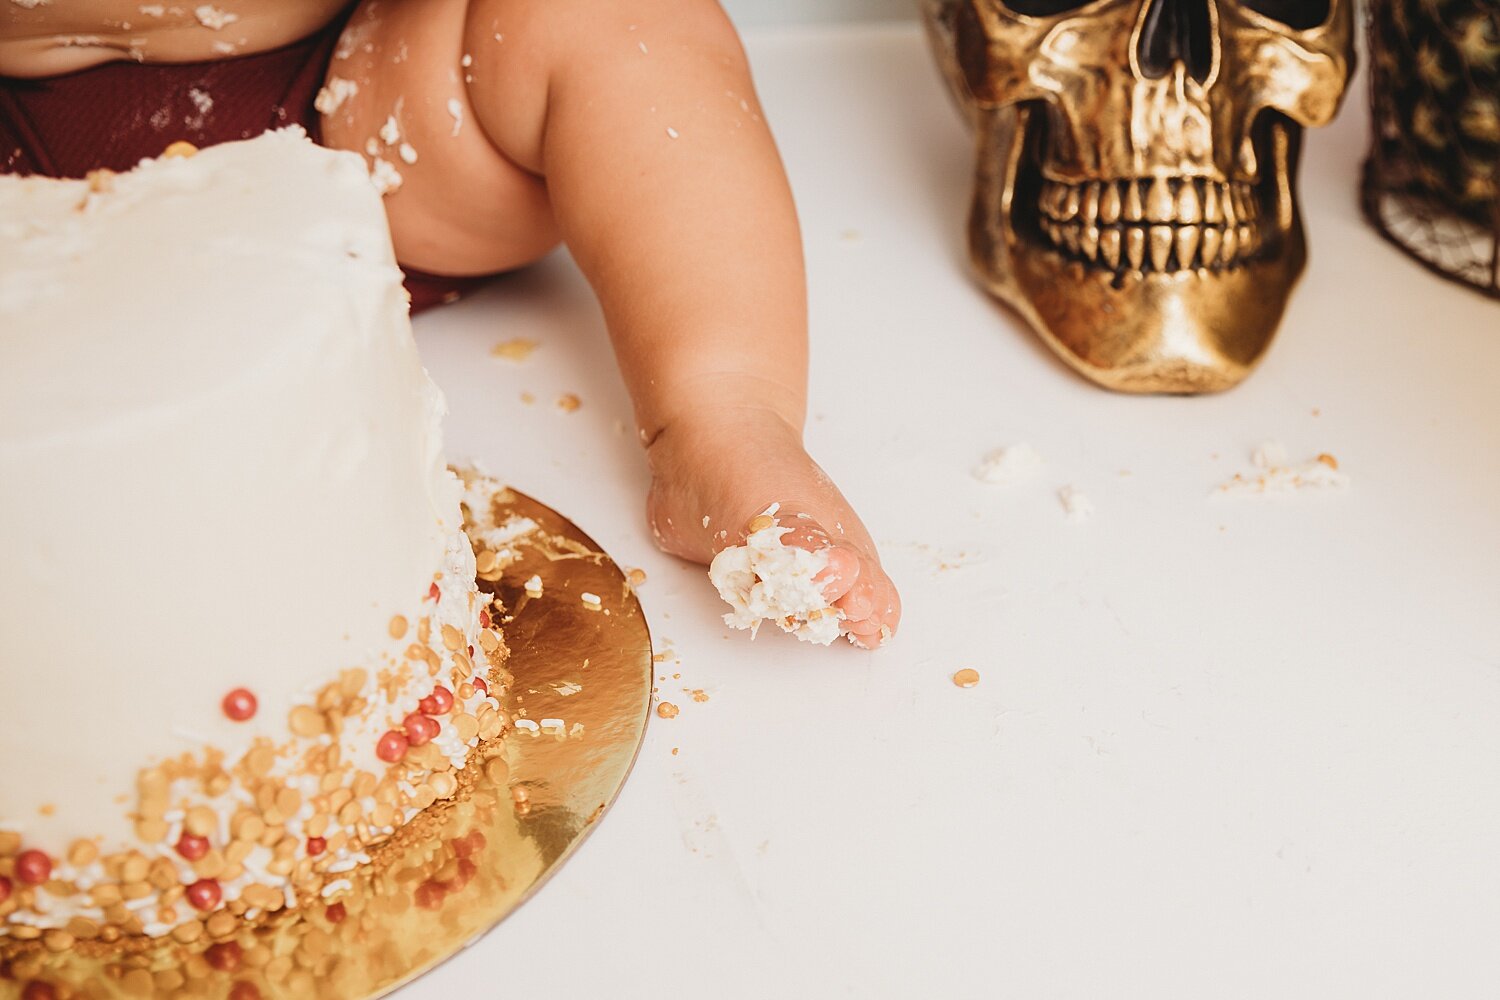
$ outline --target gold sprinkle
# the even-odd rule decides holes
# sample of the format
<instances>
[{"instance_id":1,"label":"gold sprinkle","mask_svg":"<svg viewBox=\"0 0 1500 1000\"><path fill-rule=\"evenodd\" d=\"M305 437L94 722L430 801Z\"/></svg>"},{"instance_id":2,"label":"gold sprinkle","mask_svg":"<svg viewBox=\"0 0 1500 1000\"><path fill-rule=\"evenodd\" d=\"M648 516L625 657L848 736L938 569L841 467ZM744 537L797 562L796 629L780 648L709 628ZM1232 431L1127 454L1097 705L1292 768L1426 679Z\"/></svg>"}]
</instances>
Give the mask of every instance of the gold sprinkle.
<instances>
[{"instance_id":1,"label":"gold sprinkle","mask_svg":"<svg viewBox=\"0 0 1500 1000\"><path fill-rule=\"evenodd\" d=\"M1317 461L1331 469L1337 471L1339 468L1339 464L1336 458L1330 454L1326 453L1322 453L1317 456Z\"/></svg>"},{"instance_id":2,"label":"gold sprinkle","mask_svg":"<svg viewBox=\"0 0 1500 1000\"><path fill-rule=\"evenodd\" d=\"M576 394L570 393L566 393L558 398L557 403L558 408L567 413L576 412L581 406L581 400Z\"/></svg>"},{"instance_id":3,"label":"gold sprinkle","mask_svg":"<svg viewBox=\"0 0 1500 1000\"><path fill-rule=\"evenodd\" d=\"M755 517L749 522L748 529L752 534L774 526L776 522L773 516L763 514Z\"/></svg>"},{"instance_id":4,"label":"gold sprinkle","mask_svg":"<svg viewBox=\"0 0 1500 1000\"><path fill-rule=\"evenodd\" d=\"M627 574L627 582L632 587L639 587L647 582L647 575L644 570L637 568L632 568Z\"/></svg>"},{"instance_id":5,"label":"gold sprinkle","mask_svg":"<svg viewBox=\"0 0 1500 1000\"><path fill-rule=\"evenodd\" d=\"M217 938L224 937L235 932L239 927L239 920L232 914L226 911L220 910L210 915L206 922L206 928L210 935Z\"/></svg>"},{"instance_id":6,"label":"gold sprinkle","mask_svg":"<svg viewBox=\"0 0 1500 1000\"><path fill-rule=\"evenodd\" d=\"M276 795L276 805L279 811L289 818L293 817L297 814L302 802L302 797L299 791L290 787L284 787Z\"/></svg>"},{"instance_id":7,"label":"gold sprinkle","mask_svg":"<svg viewBox=\"0 0 1500 1000\"><path fill-rule=\"evenodd\" d=\"M688 692L696 703L706 702L710 700L710 696L702 689L693 689Z\"/></svg>"},{"instance_id":8,"label":"gold sprinkle","mask_svg":"<svg viewBox=\"0 0 1500 1000\"><path fill-rule=\"evenodd\" d=\"M487 549L480 551L476 557L476 571L480 574L485 574L493 572L498 566L499 559L496 553Z\"/></svg>"},{"instance_id":9,"label":"gold sprinkle","mask_svg":"<svg viewBox=\"0 0 1500 1000\"><path fill-rule=\"evenodd\" d=\"M503 757L497 756L489 759L484 766L486 777L495 784L504 784L509 778L509 767Z\"/></svg>"},{"instance_id":10,"label":"gold sprinkle","mask_svg":"<svg viewBox=\"0 0 1500 1000\"><path fill-rule=\"evenodd\" d=\"M452 724L455 734L461 742L468 743L477 735L479 728L478 720L473 716L466 713L455 716L452 720Z\"/></svg>"},{"instance_id":11,"label":"gold sprinkle","mask_svg":"<svg viewBox=\"0 0 1500 1000\"><path fill-rule=\"evenodd\" d=\"M441 631L443 644L448 651L457 651L465 645L464 638L461 632L451 624L442 624Z\"/></svg>"},{"instance_id":12,"label":"gold sprinkle","mask_svg":"<svg viewBox=\"0 0 1500 1000\"><path fill-rule=\"evenodd\" d=\"M390 621L388 628L389 633L392 638L398 640L404 637L408 628L408 621L404 616L397 614Z\"/></svg>"},{"instance_id":13,"label":"gold sprinkle","mask_svg":"<svg viewBox=\"0 0 1500 1000\"><path fill-rule=\"evenodd\" d=\"M138 882L144 880L149 872L149 860L139 853L132 853L124 862L121 869L121 880L125 882Z\"/></svg>"},{"instance_id":14,"label":"gold sprinkle","mask_svg":"<svg viewBox=\"0 0 1500 1000\"><path fill-rule=\"evenodd\" d=\"M164 158L190 158L198 152L198 147L191 143L180 139L168 145L161 155Z\"/></svg>"},{"instance_id":15,"label":"gold sprinkle","mask_svg":"<svg viewBox=\"0 0 1500 1000\"><path fill-rule=\"evenodd\" d=\"M971 668L965 668L958 671L953 675L952 680L955 685L964 688L971 688L979 684L980 678L978 671Z\"/></svg>"},{"instance_id":16,"label":"gold sprinkle","mask_svg":"<svg viewBox=\"0 0 1500 1000\"><path fill-rule=\"evenodd\" d=\"M113 189L113 183L116 173L108 169L100 168L87 173L86 178L90 191L96 193L106 192Z\"/></svg>"},{"instance_id":17,"label":"gold sprinkle","mask_svg":"<svg viewBox=\"0 0 1500 1000\"><path fill-rule=\"evenodd\" d=\"M666 719L674 718L678 716L679 712L679 707L672 703L663 701L657 705L657 713L659 717Z\"/></svg>"},{"instance_id":18,"label":"gold sprinkle","mask_svg":"<svg viewBox=\"0 0 1500 1000\"><path fill-rule=\"evenodd\" d=\"M71 948L75 943L75 938L66 931L58 929L46 931L43 937L43 944L49 950L55 952L62 952Z\"/></svg>"},{"instance_id":19,"label":"gold sprinkle","mask_svg":"<svg viewBox=\"0 0 1500 1000\"><path fill-rule=\"evenodd\" d=\"M135 827L135 831L138 838L148 843L157 843L166 839L169 832L169 825L163 820L158 818L144 819L137 820Z\"/></svg>"},{"instance_id":20,"label":"gold sprinkle","mask_svg":"<svg viewBox=\"0 0 1500 1000\"><path fill-rule=\"evenodd\" d=\"M67 859L70 864L76 867L84 867L90 864L99 857L99 848L93 841L80 839L74 842L69 848L67 854Z\"/></svg>"},{"instance_id":21,"label":"gold sprinkle","mask_svg":"<svg viewBox=\"0 0 1500 1000\"><path fill-rule=\"evenodd\" d=\"M538 346L536 341L526 338L512 338L496 344L490 351L491 356L515 362L524 361Z\"/></svg>"},{"instance_id":22,"label":"gold sprinkle","mask_svg":"<svg viewBox=\"0 0 1500 1000\"><path fill-rule=\"evenodd\" d=\"M178 943L188 944L200 938L204 931L204 925L196 919L182 924L173 929L171 935Z\"/></svg>"},{"instance_id":23,"label":"gold sprinkle","mask_svg":"<svg viewBox=\"0 0 1500 1000\"><path fill-rule=\"evenodd\" d=\"M289 727L294 734L305 737L311 737L323 734L327 729L326 719L317 709L307 705L297 705L291 711L289 717Z\"/></svg>"},{"instance_id":24,"label":"gold sprinkle","mask_svg":"<svg viewBox=\"0 0 1500 1000\"><path fill-rule=\"evenodd\" d=\"M217 827L217 814L207 806L197 806L189 810L184 820L184 826L189 833L201 837L207 837L213 834Z\"/></svg>"}]
</instances>

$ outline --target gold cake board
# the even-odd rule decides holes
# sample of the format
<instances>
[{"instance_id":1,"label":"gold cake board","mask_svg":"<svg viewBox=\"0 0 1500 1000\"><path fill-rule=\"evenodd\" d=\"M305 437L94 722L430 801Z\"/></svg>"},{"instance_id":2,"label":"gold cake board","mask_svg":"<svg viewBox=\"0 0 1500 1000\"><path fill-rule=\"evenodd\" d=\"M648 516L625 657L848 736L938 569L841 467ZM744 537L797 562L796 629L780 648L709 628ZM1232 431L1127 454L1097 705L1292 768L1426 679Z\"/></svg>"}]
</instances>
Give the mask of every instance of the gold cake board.
<instances>
[{"instance_id":1,"label":"gold cake board","mask_svg":"<svg viewBox=\"0 0 1500 1000\"><path fill-rule=\"evenodd\" d=\"M574 523L525 495L504 489L495 495L496 511L535 520L540 530L513 543L518 556L494 583L479 583L499 596L508 612L501 620L514 679L506 709L519 720L550 724L532 733L525 724L476 749L453 798L431 807L372 854L372 863L348 874L352 886L329 897L334 905L288 910L221 940L140 940L107 947L88 941L54 952L42 941L12 954L0 968L0 997L55 1000L157 997L245 1000L350 1000L387 995L465 948L524 902L573 854L617 795L636 758L648 718L653 663L649 632L639 604L621 569ZM528 596L524 585L534 574L542 581L542 597ZM585 592L600 598L598 606L582 602Z\"/></svg>"}]
</instances>

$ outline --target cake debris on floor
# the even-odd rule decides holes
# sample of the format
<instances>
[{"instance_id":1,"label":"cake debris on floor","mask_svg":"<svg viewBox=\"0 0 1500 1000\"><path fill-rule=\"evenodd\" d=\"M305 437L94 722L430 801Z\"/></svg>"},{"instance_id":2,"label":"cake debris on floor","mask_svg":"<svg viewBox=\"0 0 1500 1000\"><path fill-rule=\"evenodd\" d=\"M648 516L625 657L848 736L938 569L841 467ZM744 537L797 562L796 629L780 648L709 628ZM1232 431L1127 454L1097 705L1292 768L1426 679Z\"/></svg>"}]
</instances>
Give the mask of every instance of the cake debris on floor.
<instances>
[{"instance_id":1,"label":"cake debris on floor","mask_svg":"<svg viewBox=\"0 0 1500 1000\"><path fill-rule=\"evenodd\" d=\"M778 504L774 504L750 523L750 532L744 544L723 549L714 559L709 570L710 581L733 610L723 616L726 623L733 628L750 631L753 639L762 623L769 620L799 639L826 646L839 636L844 613L828 603L816 578L828 565L828 554L782 544L782 537L793 529L777 522Z\"/></svg>"},{"instance_id":2,"label":"cake debris on floor","mask_svg":"<svg viewBox=\"0 0 1500 1000\"><path fill-rule=\"evenodd\" d=\"M1251 456L1255 471L1248 474L1237 474L1217 488L1216 493L1227 494L1285 495L1306 490L1341 490L1349 487L1349 477L1341 471L1339 461L1332 454L1322 453L1301 463L1290 464L1286 447L1277 442L1266 442L1255 449Z\"/></svg>"},{"instance_id":3,"label":"cake debris on floor","mask_svg":"<svg viewBox=\"0 0 1500 1000\"><path fill-rule=\"evenodd\" d=\"M1027 443L1018 443L1009 446L998 448L988 453L972 471L974 478L988 484L1009 485L1034 479L1042 465L1042 457Z\"/></svg>"},{"instance_id":4,"label":"cake debris on floor","mask_svg":"<svg viewBox=\"0 0 1500 1000\"><path fill-rule=\"evenodd\" d=\"M1057 495L1060 503L1069 519L1075 521L1083 521L1091 517L1094 511L1093 503L1082 492L1072 485L1065 485L1059 489Z\"/></svg>"},{"instance_id":5,"label":"cake debris on floor","mask_svg":"<svg viewBox=\"0 0 1500 1000\"><path fill-rule=\"evenodd\" d=\"M517 337L498 342L490 351L491 356L515 362L521 362L528 358L538 347L538 342L529 338Z\"/></svg>"},{"instance_id":6,"label":"cake debris on floor","mask_svg":"<svg viewBox=\"0 0 1500 1000\"><path fill-rule=\"evenodd\" d=\"M581 400L575 393L565 393L558 398L557 405L559 409L566 413L576 412L581 406Z\"/></svg>"}]
</instances>

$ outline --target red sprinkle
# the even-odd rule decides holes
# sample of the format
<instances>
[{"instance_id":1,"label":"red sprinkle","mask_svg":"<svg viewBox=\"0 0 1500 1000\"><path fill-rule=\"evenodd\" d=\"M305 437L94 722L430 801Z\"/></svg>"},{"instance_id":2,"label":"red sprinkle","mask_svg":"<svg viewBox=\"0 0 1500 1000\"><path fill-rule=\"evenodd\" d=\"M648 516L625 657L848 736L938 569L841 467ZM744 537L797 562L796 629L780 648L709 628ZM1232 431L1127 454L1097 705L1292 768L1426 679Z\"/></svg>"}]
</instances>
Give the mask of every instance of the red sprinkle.
<instances>
[{"instance_id":1,"label":"red sprinkle","mask_svg":"<svg viewBox=\"0 0 1500 1000\"><path fill-rule=\"evenodd\" d=\"M306 848L308 856L317 856L322 854L326 850L327 844L326 839L322 837L309 837L306 844Z\"/></svg>"},{"instance_id":2,"label":"red sprinkle","mask_svg":"<svg viewBox=\"0 0 1500 1000\"><path fill-rule=\"evenodd\" d=\"M202 859L208 852L210 848L210 843L207 838L195 835L184 831L178 841L175 848L181 857L191 862L195 862Z\"/></svg>"},{"instance_id":3,"label":"red sprinkle","mask_svg":"<svg viewBox=\"0 0 1500 1000\"><path fill-rule=\"evenodd\" d=\"M446 714L452 709L454 701L452 692L441 684L434 688L432 694L421 700L418 707L419 711L425 714L433 716Z\"/></svg>"},{"instance_id":4,"label":"red sprinkle","mask_svg":"<svg viewBox=\"0 0 1500 1000\"><path fill-rule=\"evenodd\" d=\"M234 721L245 721L251 718L256 714L258 707L258 700L252 692L245 688L241 687L232 690L225 695L222 702L222 710L227 717Z\"/></svg>"},{"instance_id":5,"label":"red sprinkle","mask_svg":"<svg viewBox=\"0 0 1500 1000\"><path fill-rule=\"evenodd\" d=\"M487 696L488 692L487 682L481 677L477 676L473 678L472 683L478 693Z\"/></svg>"},{"instance_id":6,"label":"red sprinkle","mask_svg":"<svg viewBox=\"0 0 1500 1000\"><path fill-rule=\"evenodd\" d=\"M491 627L491 617L486 609L481 609L479 616L479 621L482 627L487 628Z\"/></svg>"},{"instance_id":7,"label":"red sprinkle","mask_svg":"<svg viewBox=\"0 0 1500 1000\"><path fill-rule=\"evenodd\" d=\"M440 725L437 721L419 713L412 713L403 720L403 725L408 743L412 746L422 746L432 741L440 731Z\"/></svg>"},{"instance_id":8,"label":"red sprinkle","mask_svg":"<svg viewBox=\"0 0 1500 1000\"><path fill-rule=\"evenodd\" d=\"M5 903L9 898L12 892L12 883L10 879L0 875L0 904Z\"/></svg>"},{"instance_id":9,"label":"red sprinkle","mask_svg":"<svg viewBox=\"0 0 1500 1000\"><path fill-rule=\"evenodd\" d=\"M389 730L378 739L376 746L376 755L383 761L394 764L404 758L408 749L409 742L406 736L395 730Z\"/></svg>"},{"instance_id":10,"label":"red sprinkle","mask_svg":"<svg viewBox=\"0 0 1500 1000\"><path fill-rule=\"evenodd\" d=\"M14 864L14 874L23 884L38 885L47 881L50 877L52 869L52 861L48 855L41 850L31 849L16 856Z\"/></svg>"},{"instance_id":11,"label":"red sprinkle","mask_svg":"<svg viewBox=\"0 0 1500 1000\"><path fill-rule=\"evenodd\" d=\"M21 1000L57 1000L58 995L54 987L47 983L37 980L33 980L26 985L21 994Z\"/></svg>"},{"instance_id":12,"label":"red sprinkle","mask_svg":"<svg viewBox=\"0 0 1500 1000\"><path fill-rule=\"evenodd\" d=\"M431 584L428 594L428 599L437 602L440 598L440 591L436 582Z\"/></svg>"},{"instance_id":13,"label":"red sprinkle","mask_svg":"<svg viewBox=\"0 0 1500 1000\"><path fill-rule=\"evenodd\" d=\"M325 911L325 918L329 923L336 924L340 923L346 918L347 914L345 904L341 902L337 902L328 906Z\"/></svg>"},{"instance_id":14,"label":"red sprinkle","mask_svg":"<svg viewBox=\"0 0 1500 1000\"><path fill-rule=\"evenodd\" d=\"M193 907L200 911L208 911L218 906L222 900L222 893L219 883L213 879L201 879L187 886L185 893L186 898Z\"/></svg>"},{"instance_id":15,"label":"red sprinkle","mask_svg":"<svg viewBox=\"0 0 1500 1000\"><path fill-rule=\"evenodd\" d=\"M240 945L233 941L217 942L208 947L204 953L204 958L211 967L220 972L234 972L240 967L242 960L242 951Z\"/></svg>"},{"instance_id":16,"label":"red sprinkle","mask_svg":"<svg viewBox=\"0 0 1500 1000\"><path fill-rule=\"evenodd\" d=\"M259 989L254 983L247 981L239 981L234 984L229 993L228 1000L262 1000L262 995Z\"/></svg>"}]
</instances>

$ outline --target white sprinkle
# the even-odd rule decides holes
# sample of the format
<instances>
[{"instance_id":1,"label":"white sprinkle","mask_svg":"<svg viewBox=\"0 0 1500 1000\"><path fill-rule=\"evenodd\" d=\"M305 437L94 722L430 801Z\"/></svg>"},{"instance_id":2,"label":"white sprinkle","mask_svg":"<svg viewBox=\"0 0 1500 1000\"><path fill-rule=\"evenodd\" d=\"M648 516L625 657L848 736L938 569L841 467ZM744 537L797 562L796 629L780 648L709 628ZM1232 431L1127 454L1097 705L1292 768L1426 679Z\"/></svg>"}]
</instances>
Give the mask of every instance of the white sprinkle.
<instances>
[{"instance_id":1,"label":"white sprinkle","mask_svg":"<svg viewBox=\"0 0 1500 1000\"><path fill-rule=\"evenodd\" d=\"M355 81L331 75L325 85L319 90L314 103L315 110L325 115L333 114L344 102L358 93L359 87Z\"/></svg>"},{"instance_id":2,"label":"white sprinkle","mask_svg":"<svg viewBox=\"0 0 1500 1000\"><path fill-rule=\"evenodd\" d=\"M398 154L403 161L408 164L413 164L417 162L418 156L417 152L411 144L403 142L398 149Z\"/></svg>"},{"instance_id":3,"label":"white sprinkle","mask_svg":"<svg viewBox=\"0 0 1500 1000\"><path fill-rule=\"evenodd\" d=\"M236 45L222 40L213 42L212 49L216 54L229 55L236 52Z\"/></svg>"},{"instance_id":4,"label":"white sprinkle","mask_svg":"<svg viewBox=\"0 0 1500 1000\"><path fill-rule=\"evenodd\" d=\"M638 44L640 51L644 54L649 54L647 46L645 42L641 40Z\"/></svg>"},{"instance_id":5,"label":"white sprinkle","mask_svg":"<svg viewBox=\"0 0 1500 1000\"><path fill-rule=\"evenodd\" d=\"M328 898L340 892L346 891L353 888L352 883L349 879L336 879L325 885L321 891L322 898Z\"/></svg>"},{"instance_id":6,"label":"white sprinkle","mask_svg":"<svg viewBox=\"0 0 1500 1000\"><path fill-rule=\"evenodd\" d=\"M447 101L446 108L448 113L454 120L454 124L450 135L455 136L459 135L463 122L464 109L462 104L457 98L451 98Z\"/></svg>"},{"instance_id":7,"label":"white sprinkle","mask_svg":"<svg viewBox=\"0 0 1500 1000\"><path fill-rule=\"evenodd\" d=\"M194 15L201 25L212 30L219 30L239 20L239 16L222 10L211 5L204 4L194 8Z\"/></svg>"},{"instance_id":8,"label":"white sprinkle","mask_svg":"<svg viewBox=\"0 0 1500 1000\"><path fill-rule=\"evenodd\" d=\"M1087 520L1094 513L1094 507L1091 501L1080 491L1072 485L1066 485L1058 490L1058 498L1069 519L1076 521Z\"/></svg>"},{"instance_id":9,"label":"white sprinkle","mask_svg":"<svg viewBox=\"0 0 1500 1000\"><path fill-rule=\"evenodd\" d=\"M557 682L552 685L553 690L560 696L567 697L574 695L582 691L583 687L579 683L568 681Z\"/></svg>"},{"instance_id":10,"label":"white sprinkle","mask_svg":"<svg viewBox=\"0 0 1500 1000\"><path fill-rule=\"evenodd\" d=\"M401 135L400 127L394 115L388 117L386 121L379 130L378 135L382 142L388 146L394 145L400 141Z\"/></svg>"},{"instance_id":11,"label":"white sprinkle","mask_svg":"<svg viewBox=\"0 0 1500 1000\"><path fill-rule=\"evenodd\" d=\"M581 602L587 605L598 605L602 604L601 597L590 592L583 592L581 595Z\"/></svg>"},{"instance_id":12,"label":"white sprinkle","mask_svg":"<svg viewBox=\"0 0 1500 1000\"><path fill-rule=\"evenodd\" d=\"M543 583L539 575L533 575L524 583L524 589L528 596L535 598L542 596L543 592Z\"/></svg>"},{"instance_id":13,"label":"white sprinkle","mask_svg":"<svg viewBox=\"0 0 1500 1000\"><path fill-rule=\"evenodd\" d=\"M561 730L565 728L565 724L564 720L556 718L543 718L540 725L543 730Z\"/></svg>"},{"instance_id":14,"label":"white sprinkle","mask_svg":"<svg viewBox=\"0 0 1500 1000\"><path fill-rule=\"evenodd\" d=\"M39 6L47 4L51 0L11 0L14 4L25 9L34 9Z\"/></svg>"},{"instance_id":15,"label":"white sprinkle","mask_svg":"<svg viewBox=\"0 0 1500 1000\"><path fill-rule=\"evenodd\" d=\"M1012 484L1033 479L1041 468L1042 460L1038 453L1027 443L1020 443L996 449L987 454L972 471L973 477L982 482L992 484Z\"/></svg>"},{"instance_id":16,"label":"white sprinkle","mask_svg":"<svg viewBox=\"0 0 1500 1000\"><path fill-rule=\"evenodd\" d=\"M528 719L514 719L514 726L518 729L525 730L533 733L538 732L540 728L536 722Z\"/></svg>"},{"instance_id":17,"label":"white sprinkle","mask_svg":"<svg viewBox=\"0 0 1500 1000\"><path fill-rule=\"evenodd\" d=\"M164 16L166 11L165 5L159 4L150 4L148 5L141 5L139 8L140 13L146 16L151 17L159 18Z\"/></svg>"},{"instance_id":18,"label":"white sprinkle","mask_svg":"<svg viewBox=\"0 0 1500 1000\"><path fill-rule=\"evenodd\" d=\"M679 137L679 133L676 129L671 127L667 127L666 132L669 137L673 139L677 139Z\"/></svg>"},{"instance_id":19,"label":"white sprinkle","mask_svg":"<svg viewBox=\"0 0 1500 1000\"><path fill-rule=\"evenodd\" d=\"M710 515L704 515L701 522L703 527L705 528L709 527L711 520Z\"/></svg>"},{"instance_id":20,"label":"white sprinkle","mask_svg":"<svg viewBox=\"0 0 1500 1000\"><path fill-rule=\"evenodd\" d=\"M496 42L503 42L503 34L496 32L498 33L494 33L493 37Z\"/></svg>"},{"instance_id":21,"label":"white sprinkle","mask_svg":"<svg viewBox=\"0 0 1500 1000\"><path fill-rule=\"evenodd\" d=\"M466 68L472 66L473 62L473 58L471 54L465 53L461 59L461 66Z\"/></svg>"},{"instance_id":22,"label":"white sprinkle","mask_svg":"<svg viewBox=\"0 0 1500 1000\"><path fill-rule=\"evenodd\" d=\"M374 157L379 154L380 148L378 141L373 138L367 139L364 147L365 153L369 156Z\"/></svg>"}]
</instances>

